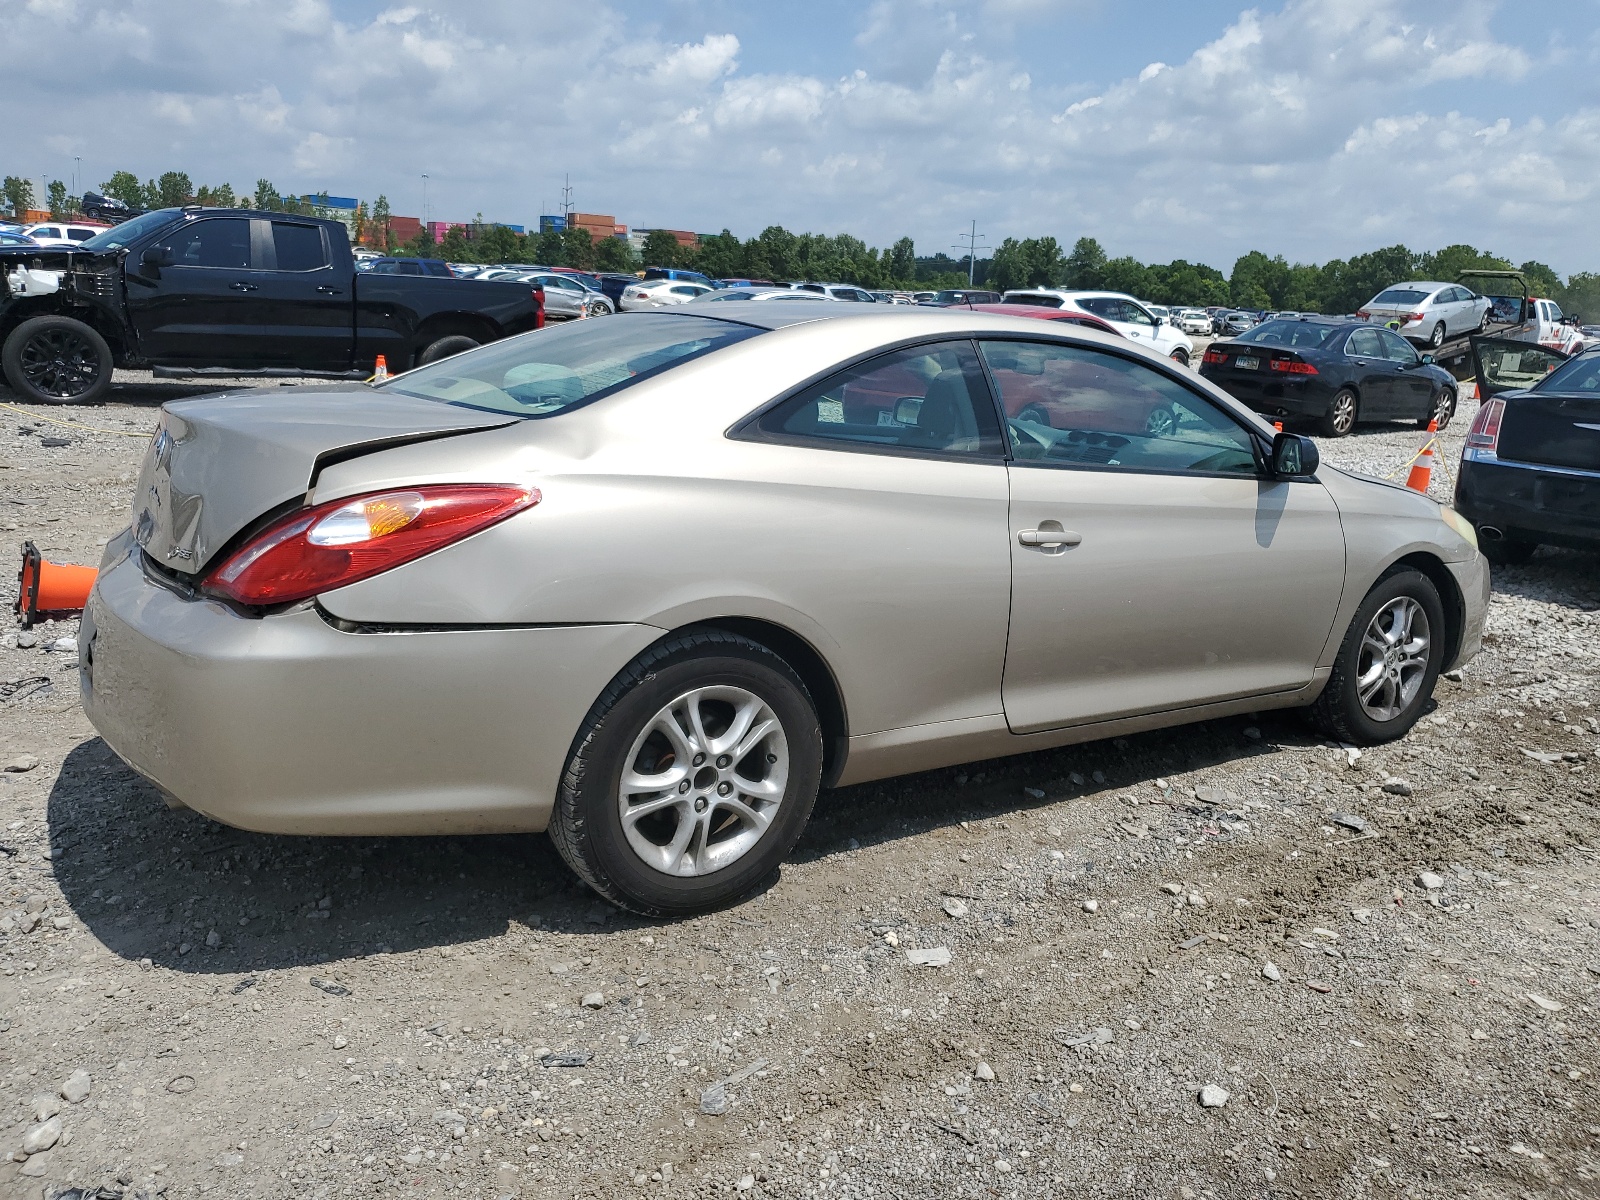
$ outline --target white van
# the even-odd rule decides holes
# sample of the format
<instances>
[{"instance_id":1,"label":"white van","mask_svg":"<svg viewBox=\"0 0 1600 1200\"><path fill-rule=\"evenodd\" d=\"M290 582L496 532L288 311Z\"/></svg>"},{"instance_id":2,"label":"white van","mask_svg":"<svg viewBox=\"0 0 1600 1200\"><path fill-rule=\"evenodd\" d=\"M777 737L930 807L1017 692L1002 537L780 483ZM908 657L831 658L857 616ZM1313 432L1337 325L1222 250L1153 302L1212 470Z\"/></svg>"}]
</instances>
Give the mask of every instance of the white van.
<instances>
[{"instance_id":1,"label":"white van","mask_svg":"<svg viewBox=\"0 0 1600 1200\"><path fill-rule=\"evenodd\" d=\"M1181 365L1188 366L1194 351L1194 345L1178 327L1154 314L1140 302L1125 294L1099 291L1077 291L1053 289L1023 289L1004 292L1001 302L1082 311L1105 320L1125 336L1161 352Z\"/></svg>"}]
</instances>

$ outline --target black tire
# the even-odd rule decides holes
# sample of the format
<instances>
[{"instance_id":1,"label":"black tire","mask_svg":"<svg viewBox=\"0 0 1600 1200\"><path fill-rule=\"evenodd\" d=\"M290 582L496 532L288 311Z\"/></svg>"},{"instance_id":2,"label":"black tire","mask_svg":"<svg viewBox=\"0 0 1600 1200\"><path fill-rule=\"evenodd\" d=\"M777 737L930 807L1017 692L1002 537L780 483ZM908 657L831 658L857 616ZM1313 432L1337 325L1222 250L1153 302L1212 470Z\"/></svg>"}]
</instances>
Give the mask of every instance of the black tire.
<instances>
[{"instance_id":1,"label":"black tire","mask_svg":"<svg viewBox=\"0 0 1600 1200\"><path fill-rule=\"evenodd\" d=\"M426 346L418 355L417 363L420 367L478 347L481 342L464 335L450 335L438 339Z\"/></svg>"},{"instance_id":2,"label":"black tire","mask_svg":"<svg viewBox=\"0 0 1600 1200\"><path fill-rule=\"evenodd\" d=\"M1445 386L1430 411L1418 419L1417 426L1420 430L1426 431L1431 422L1438 420L1438 431L1443 431L1449 424L1455 412L1457 400L1455 389Z\"/></svg>"},{"instance_id":3,"label":"black tire","mask_svg":"<svg viewBox=\"0 0 1600 1200\"><path fill-rule=\"evenodd\" d=\"M1373 745L1400 738L1411 729L1431 698L1443 662L1447 633L1442 602L1434 583L1417 569L1396 565L1379 578L1356 611L1339 650L1324 690L1308 711L1313 724L1326 735L1356 745ZM1415 600L1426 616L1430 630L1426 666L1418 691L1396 716L1382 721L1375 720L1364 710L1357 692L1358 669L1365 633L1380 609L1403 596Z\"/></svg>"},{"instance_id":4,"label":"black tire","mask_svg":"<svg viewBox=\"0 0 1600 1200\"><path fill-rule=\"evenodd\" d=\"M1183 367L1187 367L1190 362L1190 352L1181 347L1176 347L1169 356L1174 362Z\"/></svg>"},{"instance_id":5,"label":"black tire","mask_svg":"<svg viewBox=\"0 0 1600 1200\"><path fill-rule=\"evenodd\" d=\"M1475 331L1481 335L1487 333L1491 322L1492 310L1485 310Z\"/></svg>"},{"instance_id":6,"label":"black tire","mask_svg":"<svg viewBox=\"0 0 1600 1200\"><path fill-rule=\"evenodd\" d=\"M1320 432L1325 436L1335 438L1347 436L1354 429L1359 417L1359 400L1354 390L1343 386L1335 394L1319 423Z\"/></svg>"},{"instance_id":7,"label":"black tire","mask_svg":"<svg viewBox=\"0 0 1600 1200\"><path fill-rule=\"evenodd\" d=\"M1434 350L1443 344L1445 340L1446 330L1445 323L1441 321L1435 324L1428 340L1428 346Z\"/></svg>"},{"instance_id":8,"label":"black tire","mask_svg":"<svg viewBox=\"0 0 1600 1200\"><path fill-rule=\"evenodd\" d=\"M1538 549L1538 543L1518 538L1504 537L1493 539L1480 536L1480 549L1485 558L1494 566L1519 566L1528 563Z\"/></svg>"},{"instance_id":9,"label":"black tire","mask_svg":"<svg viewBox=\"0 0 1600 1200\"><path fill-rule=\"evenodd\" d=\"M45 404L92 404L102 399L111 386L114 366L112 353L104 338L86 323L61 315L46 315L24 320L9 334L0 353L0 365L10 386L26 401Z\"/></svg>"},{"instance_id":10,"label":"black tire","mask_svg":"<svg viewBox=\"0 0 1600 1200\"><path fill-rule=\"evenodd\" d=\"M682 917L718 908L745 897L771 877L797 841L811 813L820 785L823 755L820 724L806 686L782 658L755 641L720 630L708 629L677 633L648 650L615 677L591 708L576 738L561 782L548 833L564 860L584 882L611 903L647 917ZM767 704L780 722L789 754L788 776L776 817L749 849L726 866L702 875L671 875L645 862L629 843L618 806L622 774L632 747L660 710L691 689L721 684L746 689Z\"/></svg>"}]
</instances>

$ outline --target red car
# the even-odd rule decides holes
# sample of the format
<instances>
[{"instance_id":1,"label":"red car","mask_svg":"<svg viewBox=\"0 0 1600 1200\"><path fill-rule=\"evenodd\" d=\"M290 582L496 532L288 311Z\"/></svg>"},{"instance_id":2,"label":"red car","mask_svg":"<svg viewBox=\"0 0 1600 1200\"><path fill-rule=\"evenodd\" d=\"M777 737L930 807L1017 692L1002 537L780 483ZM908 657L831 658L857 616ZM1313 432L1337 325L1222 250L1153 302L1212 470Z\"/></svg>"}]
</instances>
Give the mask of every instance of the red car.
<instances>
[{"instance_id":1,"label":"red car","mask_svg":"<svg viewBox=\"0 0 1600 1200\"><path fill-rule=\"evenodd\" d=\"M1133 377L1115 376L1097 363L1041 354L1035 362L1022 354L1009 366L990 366L1007 416L1058 429L1085 429L1101 432L1169 435L1177 420L1166 398L1153 391L1137 388L1143 408L1131 411L1127 402ZM1086 326L1118 337L1123 336L1111 324L1090 314L1018 304L973 305L974 311L1027 317Z\"/></svg>"}]
</instances>

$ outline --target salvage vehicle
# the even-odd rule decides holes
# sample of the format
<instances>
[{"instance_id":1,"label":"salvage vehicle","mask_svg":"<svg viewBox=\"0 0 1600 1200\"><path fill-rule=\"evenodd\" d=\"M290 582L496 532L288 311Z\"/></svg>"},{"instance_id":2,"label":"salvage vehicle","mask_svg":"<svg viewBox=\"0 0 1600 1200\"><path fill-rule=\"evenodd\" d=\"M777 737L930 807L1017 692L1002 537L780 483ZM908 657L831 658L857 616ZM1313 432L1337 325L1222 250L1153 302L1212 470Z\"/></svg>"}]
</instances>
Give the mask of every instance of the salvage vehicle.
<instances>
[{"instance_id":1,"label":"salvage vehicle","mask_svg":"<svg viewBox=\"0 0 1600 1200\"><path fill-rule=\"evenodd\" d=\"M1201 358L1200 373L1255 411L1271 417L1314 419L1324 436L1341 437L1351 433L1357 423L1406 419L1425 430L1432 421L1442 430L1454 415L1459 390L1455 378L1428 355L1420 355L1400 334L1365 323L1303 317L1295 320L1270 320L1229 341L1214 342Z\"/></svg>"},{"instance_id":2,"label":"salvage vehicle","mask_svg":"<svg viewBox=\"0 0 1600 1200\"><path fill-rule=\"evenodd\" d=\"M379 354L397 371L543 325L543 295L530 286L356 272L345 227L340 221L264 212L190 207L158 210L133 217L71 248L0 247L0 365L9 384L27 401L93 403L110 389L113 367L150 367L159 375L306 375L361 378L371 374Z\"/></svg>"},{"instance_id":3,"label":"salvage vehicle","mask_svg":"<svg viewBox=\"0 0 1600 1200\"><path fill-rule=\"evenodd\" d=\"M1450 338L1487 330L1492 318L1493 301L1464 286L1439 282L1412 282L1399 283L1385 289L1354 314L1359 319L1381 324L1409 339L1436 350Z\"/></svg>"},{"instance_id":4,"label":"salvage vehicle","mask_svg":"<svg viewBox=\"0 0 1600 1200\"><path fill-rule=\"evenodd\" d=\"M143 465L129 527L108 543L78 637L83 708L111 748L173 799L222 822L266 832L357 835L547 830L571 869L609 901L655 917L694 913L744 896L770 880L804 828L819 789L1248 712L1301 707L1328 736L1362 746L1403 736L1428 705L1437 676L1479 649L1490 580L1469 523L1423 494L1320 465L1312 440L1274 429L1210 383L1129 341L1074 324L914 306L748 303L696 306L563 323L368 386L220 395L165 404ZM1013 386L1074 388L1080 367L1100 370L1102 396L1067 429L1009 417ZM1183 419L1154 434L1137 428L1152 393L1184 408Z\"/></svg>"},{"instance_id":5,"label":"salvage vehicle","mask_svg":"<svg viewBox=\"0 0 1600 1200\"><path fill-rule=\"evenodd\" d=\"M1482 404L1466 438L1456 483L1455 506L1476 526L1483 552L1495 564L1525 563L1541 544L1600 551L1600 347L1570 358L1560 350L1505 338L1475 338L1472 345Z\"/></svg>"}]
</instances>

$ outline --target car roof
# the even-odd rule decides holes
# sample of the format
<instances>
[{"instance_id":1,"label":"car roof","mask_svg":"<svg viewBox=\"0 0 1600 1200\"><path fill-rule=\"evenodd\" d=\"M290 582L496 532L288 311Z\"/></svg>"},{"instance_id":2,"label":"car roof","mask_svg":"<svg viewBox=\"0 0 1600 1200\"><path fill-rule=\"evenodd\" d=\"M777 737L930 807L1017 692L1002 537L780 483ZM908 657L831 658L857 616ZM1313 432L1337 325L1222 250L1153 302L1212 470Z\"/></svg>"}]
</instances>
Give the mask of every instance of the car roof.
<instances>
[{"instance_id":1,"label":"car roof","mask_svg":"<svg viewBox=\"0 0 1600 1200\"><path fill-rule=\"evenodd\" d=\"M1397 288L1436 290L1452 286L1463 286L1434 281L1406 281L1388 285L1379 291L1386 291Z\"/></svg>"}]
</instances>

